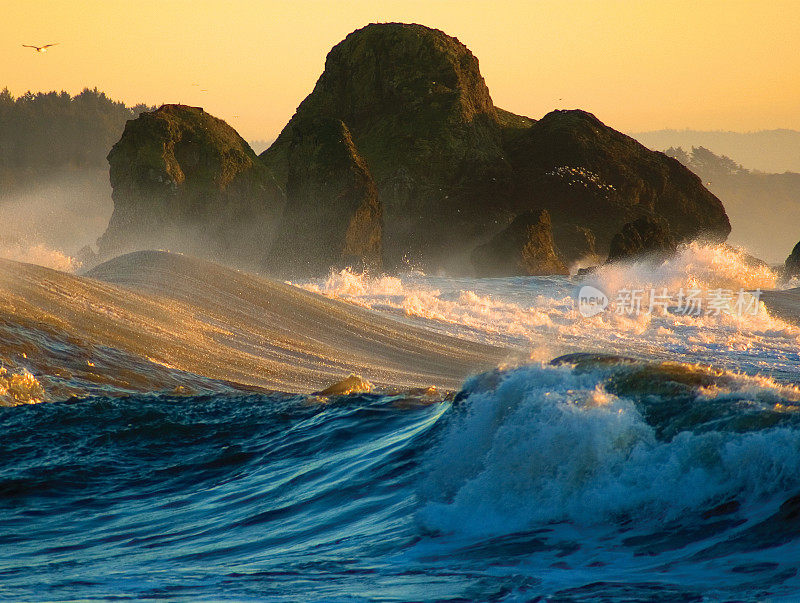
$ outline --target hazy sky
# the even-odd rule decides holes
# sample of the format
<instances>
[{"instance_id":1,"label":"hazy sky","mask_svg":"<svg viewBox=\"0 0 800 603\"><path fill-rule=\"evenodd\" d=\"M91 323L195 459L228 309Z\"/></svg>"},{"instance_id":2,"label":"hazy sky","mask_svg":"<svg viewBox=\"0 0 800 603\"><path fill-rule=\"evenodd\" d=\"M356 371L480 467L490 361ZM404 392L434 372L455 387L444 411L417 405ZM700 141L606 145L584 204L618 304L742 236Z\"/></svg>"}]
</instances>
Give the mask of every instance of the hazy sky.
<instances>
[{"instance_id":1,"label":"hazy sky","mask_svg":"<svg viewBox=\"0 0 800 603\"><path fill-rule=\"evenodd\" d=\"M325 1L209 0L2 0L0 83L17 96L28 90L65 90L71 93L93 86L128 104L174 102L198 105L231 123L248 140L274 138L320 75L328 49L353 30L374 21L417 22L444 30L466 44L480 60L482 72L497 106L537 118L553 108L585 108L616 129L628 131L674 128L745 130L800 127L800 1L762 1L643 0L549 1ZM43 55L20 45L59 42Z\"/></svg>"}]
</instances>

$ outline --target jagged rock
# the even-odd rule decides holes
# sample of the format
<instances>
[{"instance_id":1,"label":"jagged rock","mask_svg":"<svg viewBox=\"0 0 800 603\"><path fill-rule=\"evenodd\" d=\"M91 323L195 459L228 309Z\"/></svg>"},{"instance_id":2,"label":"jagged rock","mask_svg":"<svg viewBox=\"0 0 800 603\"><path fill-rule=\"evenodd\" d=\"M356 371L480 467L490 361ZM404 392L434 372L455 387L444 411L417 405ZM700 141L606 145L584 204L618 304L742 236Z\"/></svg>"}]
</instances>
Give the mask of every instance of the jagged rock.
<instances>
[{"instance_id":1,"label":"jagged rock","mask_svg":"<svg viewBox=\"0 0 800 603\"><path fill-rule=\"evenodd\" d=\"M730 232L730 224L721 202L702 186L700 179L677 161L660 153L649 150L631 138L605 125L592 114L578 110L550 112L508 145L508 156L515 173L513 198L520 210L534 206L549 209L555 226L569 224L590 229L596 238L596 252L608 252L611 239L627 222L650 215L666 219L674 237L681 241L703 237L715 242L723 241ZM576 260L578 251L565 244L562 250L568 262ZM556 244L562 249L561 241L556 235Z\"/></svg>"},{"instance_id":2,"label":"jagged rock","mask_svg":"<svg viewBox=\"0 0 800 603\"><path fill-rule=\"evenodd\" d=\"M114 211L107 230L98 242L100 259L137 249L169 249L231 262L241 266L261 267L283 202L281 193L274 178L245 141L225 122L206 113L200 108L181 105L165 105L154 111L142 113L138 118L127 122L123 135L108 155Z\"/></svg>"},{"instance_id":3,"label":"jagged rock","mask_svg":"<svg viewBox=\"0 0 800 603\"><path fill-rule=\"evenodd\" d=\"M569 271L559 257L554 247L551 223L549 213L545 210L520 214L509 226L498 234L489 242L476 248L472 255L472 260L478 275L483 277L520 275L529 276L550 275L557 274L568 275Z\"/></svg>"},{"instance_id":4,"label":"jagged rock","mask_svg":"<svg viewBox=\"0 0 800 603\"><path fill-rule=\"evenodd\" d=\"M784 267L784 276L787 278L800 277L800 242L793 248L791 253L786 259Z\"/></svg>"},{"instance_id":5,"label":"jagged rock","mask_svg":"<svg viewBox=\"0 0 800 603\"><path fill-rule=\"evenodd\" d=\"M624 225L621 231L612 238L607 263L642 258L657 260L662 260L674 254L677 248L677 244L664 220L648 217L643 217Z\"/></svg>"},{"instance_id":6,"label":"jagged rock","mask_svg":"<svg viewBox=\"0 0 800 603\"><path fill-rule=\"evenodd\" d=\"M295 121L287 181L287 205L269 264L271 268L287 276L304 276L325 273L332 267L338 268L349 266L359 269L376 270L381 269L382 255L382 210L377 198L377 190L364 161L354 146L349 130L342 121L328 118Z\"/></svg>"}]
</instances>

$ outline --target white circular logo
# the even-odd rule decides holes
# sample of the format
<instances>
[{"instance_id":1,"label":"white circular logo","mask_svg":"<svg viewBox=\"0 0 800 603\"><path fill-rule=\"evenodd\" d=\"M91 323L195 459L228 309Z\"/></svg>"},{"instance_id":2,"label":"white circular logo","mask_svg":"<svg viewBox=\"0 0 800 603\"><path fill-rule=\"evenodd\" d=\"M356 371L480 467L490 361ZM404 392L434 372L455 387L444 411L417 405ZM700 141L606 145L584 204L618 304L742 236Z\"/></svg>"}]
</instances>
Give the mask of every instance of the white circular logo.
<instances>
[{"instance_id":1,"label":"white circular logo","mask_svg":"<svg viewBox=\"0 0 800 603\"><path fill-rule=\"evenodd\" d=\"M583 317L592 317L604 311L608 307L609 300L604 292L590 285L584 285L579 290L576 298L578 310Z\"/></svg>"}]
</instances>

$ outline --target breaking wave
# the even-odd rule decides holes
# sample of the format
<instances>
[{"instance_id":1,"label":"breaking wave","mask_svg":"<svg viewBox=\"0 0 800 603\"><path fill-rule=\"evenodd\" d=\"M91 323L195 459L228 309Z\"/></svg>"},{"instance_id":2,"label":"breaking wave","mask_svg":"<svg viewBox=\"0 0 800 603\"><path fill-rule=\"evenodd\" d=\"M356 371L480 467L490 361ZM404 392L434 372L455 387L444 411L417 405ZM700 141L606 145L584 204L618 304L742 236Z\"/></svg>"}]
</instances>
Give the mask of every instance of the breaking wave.
<instances>
[{"instance_id":1,"label":"breaking wave","mask_svg":"<svg viewBox=\"0 0 800 603\"><path fill-rule=\"evenodd\" d=\"M688 516L697 519L721 504L750 509L800 488L800 389L766 379L700 369L689 365L650 366L624 363L578 371L569 366L531 365L500 374L483 375L468 382L462 394L466 408L451 420L439 445L429 455L422 492L429 502L420 513L425 526L436 531L499 534L532 530L538 526L567 521L574 525L613 525L652 529Z\"/></svg>"}]
</instances>

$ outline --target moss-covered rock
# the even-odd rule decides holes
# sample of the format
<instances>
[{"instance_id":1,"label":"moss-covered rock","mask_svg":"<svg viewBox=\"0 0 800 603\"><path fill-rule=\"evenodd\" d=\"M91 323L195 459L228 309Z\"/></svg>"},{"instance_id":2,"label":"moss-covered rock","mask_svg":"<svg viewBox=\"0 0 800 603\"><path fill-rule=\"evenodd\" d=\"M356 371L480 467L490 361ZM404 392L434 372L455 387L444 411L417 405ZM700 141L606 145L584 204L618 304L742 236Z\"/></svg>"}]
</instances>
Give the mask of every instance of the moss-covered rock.
<instances>
[{"instance_id":1,"label":"moss-covered rock","mask_svg":"<svg viewBox=\"0 0 800 603\"><path fill-rule=\"evenodd\" d=\"M565 271L562 264L608 252L613 236L638 218L664 219L677 243L702 236L720 242L731 230L723 205L679 161L649 150L583 111L553 111L537 121L494 107L475 56L460 42L438 30L415 24L387 23L369 25L350 34L329 52L322 76L273 144L258 159L233 129L196 108L168 104L131 122L109 156L116 211L100 244L101 256L144 247L169 248L228 260L286 274L324 274L333 267L352 265L393 270L408 264L431 271L469 273L495 250L510 274ZM531 242L531 249L559 249L558 263L548 252L523 260L517 256ZM514 233L516 243L506 249L501 239ZM543 214L553 223L544 227Z\"/></svg>"},{"instance_id":2,"label":"moss-covered rock","mask_svg":"<svg viewBox=\"0 0 800 603\"><path fill-rule=\"evenodd\" d=\"M369 25L350 34L329 52L324 71L311 94L303 101L274 144L260 156L279 174L289 175L290 149L298 135L298 122L316 118L332 118L345 123L376 184L384 212L384 248L388 267L398 267L406 256L429 267L443 264L477 242L492 218L489 207L507 181L510 172L503 158L501 123L473 54L460 41L437 30L414 24L387 23ZM506 114L505 121L513 122L512 114Z\"/></svg>"},{"instance_id":3,"label":"moss-covered rock","mask_svg":"<svg viewBox=\"0 0 800 603\"><path fill-rule=\"evenodd\" d=\"M252 267L262 267L283 202L283 197L275 179L244 140L225 122L206 113L200 108L181 105L165 105L154 111L143 113L137 118L128 122L121 138L108 155L114 210L108 229L98 242L101 258L139 249L162 248L190 253Z\"/></svg>"},{"instance_id":4,"label":"moss-covered rock","mask_svg":"<svg viewBox=\"0 0 800 603\"><path fill-rule=\"evenodd\" d=\"M401 266L405 260L427 269L468 270L470 252L508 226L521 213L547 209L551 217L556 245L567 262L608 252L611 238L627 223L645 215L666 218L675 237L681 241L699 237L722 241L731 229L721 202L704 188L697 177L673 159L651 151L583 111L554 111L538 121L494 107L476 58L462 43L440 31L415 24L373 24L351 33L329 53L323 74L274 144L260 156L286 186L293 161L299 123L322 117L344 122L375 183L384 215L383 241L385 264L389 269Z\"/></svg>"}]
</instances>

